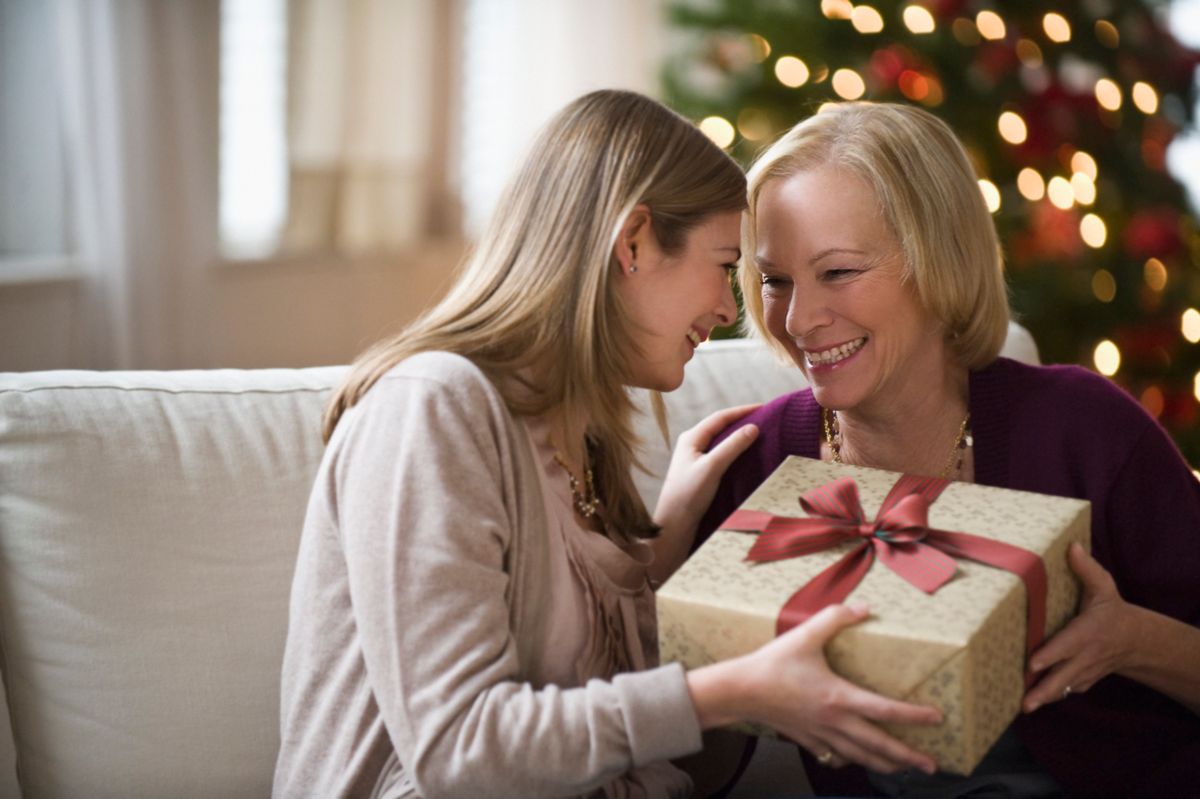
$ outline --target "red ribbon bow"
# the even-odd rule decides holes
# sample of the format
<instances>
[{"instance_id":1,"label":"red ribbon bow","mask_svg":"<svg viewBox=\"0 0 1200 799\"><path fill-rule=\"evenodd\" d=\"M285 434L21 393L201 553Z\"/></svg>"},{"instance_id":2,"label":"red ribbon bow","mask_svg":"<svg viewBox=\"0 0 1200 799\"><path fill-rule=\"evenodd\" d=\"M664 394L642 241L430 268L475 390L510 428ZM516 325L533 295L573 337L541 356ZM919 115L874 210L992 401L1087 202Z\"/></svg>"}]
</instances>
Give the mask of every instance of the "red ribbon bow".
<instances>
[{"instance_id":1,"label":"red ribbon bow","mask_svg":"<svg viewBox=\"0 0 1200 799\"><path fill-rule=\"evenodd\" d=\"M928 509L950 482L944 479L902 475L891 489L873 522L865 519L854 480L846 476L801 495L800 504L810 517L783 517L759 511L737 510L719 527L730 530L760 533L746 559L757 562L777 561L821 551L856 538L860 543L791 596L777 617L776 634L782 634L828 605L840 602L861 582L876 556L899 576L926 593L932 593L952 578L957 569L954 558L965 558L1010 571L1020 577L1027 588L1027 652L1032 652L1044 637L1047 576L1042 560L1032 552L1003 542L964 533L930 529L927 523Z\"/></svg>"}]
</instances>

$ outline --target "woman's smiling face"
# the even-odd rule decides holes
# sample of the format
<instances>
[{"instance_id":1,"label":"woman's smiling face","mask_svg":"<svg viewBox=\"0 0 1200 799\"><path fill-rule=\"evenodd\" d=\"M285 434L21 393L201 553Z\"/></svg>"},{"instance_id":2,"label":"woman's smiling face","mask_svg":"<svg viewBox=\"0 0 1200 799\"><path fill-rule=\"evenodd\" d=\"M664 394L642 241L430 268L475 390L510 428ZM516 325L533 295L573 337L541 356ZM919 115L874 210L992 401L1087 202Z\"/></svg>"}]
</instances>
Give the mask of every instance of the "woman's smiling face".
<instances>
[{"instance_id":1,"label":"woman's smiling face","mask_svg":"<svg viewBox=\"0 0 1200 799\"><path fill-rule=\"evenodd\" d=\"M827 166L768 181L759 194L756 218L756 265L762 273L762 296L765 325L807 375L819 404L836 410L885 408L913 392L925 391L945 365L945 341L940 324L922 306L906 276L905 256L869 185L850 172L840 167Z\"/></svg>"},{"instance_id":2,"label":"woman's smiling face","mask_svg":"<svg viewBox=\"0 0 1200 799\"><path fill-rule=\"evenodd\" d=\"M740 211L714 213L687 233L682 251L669 257L659 249L651 233L641 237L642 243L637 259L638 271L622 277L618 287L627 309L637 352L630 357L630 384L660 391L672 391L682 383L685 365L699 344L708 338L714 327L732 324L737 311L729 277L740 257Z\"/></svg>"}]
</instances>

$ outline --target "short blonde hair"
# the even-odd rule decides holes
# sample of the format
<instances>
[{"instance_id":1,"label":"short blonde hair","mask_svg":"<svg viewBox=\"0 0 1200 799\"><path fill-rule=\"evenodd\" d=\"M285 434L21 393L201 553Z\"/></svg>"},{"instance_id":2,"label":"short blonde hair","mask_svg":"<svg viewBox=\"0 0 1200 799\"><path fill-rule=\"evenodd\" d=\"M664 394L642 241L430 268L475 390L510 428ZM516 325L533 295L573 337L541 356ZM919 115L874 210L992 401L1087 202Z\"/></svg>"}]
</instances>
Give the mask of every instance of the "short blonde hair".
<instances>
[{"instance_id":1,"label":"short blonde hair","mask_svg":"<svg viewBox=\"0 0 1200 799\"><path fill-rule=\"evenodd\" d=\"M947 125L932 114L913 106L885 103L854 102L831 105L793 127L759 157L749 172L749 204L745 252L754 255L757 200L765 183L828 165L846 169L864 181L873 191L882 213L900 243L905 259L905 280L912 280L921 305L942 323L951 349L968 369L979 369L995 359L1004 343L1010 312L1003 274L1003 258L995 229L964 148ZM745 327L785 354L764 327L760 272L748 256L740 275L746 313Z\"/></svg>"},{"instance_id":2,"label":"short blonde hair","mask_svg":"<svg viewBox=\"0 0 1200 799\"><path fill-rule=\"evenodd\" d=\"M469 358L494 381L513 413L531 415L558 408L590 418L587 434L596 452L595 476L614 526L622 535L647 536L657 531L631 481L637 442L632 429L633 404L625 384L636 347L629 318L616 291L614 245L629 214L641 203L649 207L652 231L665 254L674 255L684 248L686 234L714 213L745 209L747 187L741 168L690 122L653 100L632 92L606 90L590 93L569 104L546 125L498 203L490 222L445 299L400 333L375 345L360 357L326 409L323 432L327 440L344 412L358 401L385 372L410 355L431 349L453 352ZM518 388L519 378L549 365L549 371L535 374L537 394ZM655 408L662 423L660 399Z\"/></svg>"}]
</instances>

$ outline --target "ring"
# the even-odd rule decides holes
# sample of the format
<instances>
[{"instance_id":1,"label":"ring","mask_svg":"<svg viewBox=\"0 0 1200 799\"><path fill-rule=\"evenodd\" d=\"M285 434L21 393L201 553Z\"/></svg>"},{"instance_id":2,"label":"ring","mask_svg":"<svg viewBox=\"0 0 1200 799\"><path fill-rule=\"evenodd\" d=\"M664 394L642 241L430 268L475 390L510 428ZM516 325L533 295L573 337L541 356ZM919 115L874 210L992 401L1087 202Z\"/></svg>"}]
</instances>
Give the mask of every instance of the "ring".
<instances>
[{"instance_id":1,"label":"ring","mask_svg":"<svg viewBox=\"0 0 1200 799\"><path fill-rule=\"evenodd\" d=\"M1062 698L1065 699L1072 693L1072 689L1070 684L1063 689Z\"/></svg>"},{"instance_id":2,"label":"ring","mask_svg":"<svg viewBox=\"0 0 1200 799\"><path fill-rule=\"evenodd\" d=\"M831 764L835 755L831 750L827 750L815 758L820 765L827 766Z\"/></svg>"}]
</instances>

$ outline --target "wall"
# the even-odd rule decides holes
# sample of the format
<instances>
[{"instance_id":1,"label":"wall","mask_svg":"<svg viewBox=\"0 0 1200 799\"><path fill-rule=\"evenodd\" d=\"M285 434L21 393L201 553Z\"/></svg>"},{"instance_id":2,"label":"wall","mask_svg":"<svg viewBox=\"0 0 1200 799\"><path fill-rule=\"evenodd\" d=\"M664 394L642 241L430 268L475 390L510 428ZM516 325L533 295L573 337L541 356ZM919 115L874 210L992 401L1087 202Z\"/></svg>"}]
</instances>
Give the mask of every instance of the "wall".
<instances>
[{"instance_id":1,"label":"wall","mask_svg":"<svg viewBox=\"0 0 1200 799\"><path fill-rule=\"evenodd\" d=\"M346 363L372 341L415 317L444 291L464 248L457 242L441 242L422 247L420 253L400 258L349 263L311 261L213 265L201 278L201 286L193 300L204 304L198 315L204 320L194 334L203 340L183 342L180 352L197 353L192 360L166 364L168 368L258 367L292 367ZM91 363L82 287L78 277L0 284L0 371L16 371L98 367Z\"/></svg>"}]
</instances>

